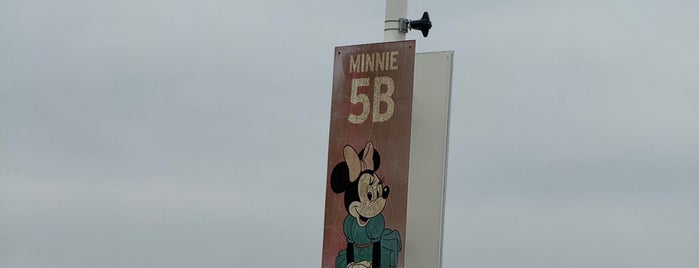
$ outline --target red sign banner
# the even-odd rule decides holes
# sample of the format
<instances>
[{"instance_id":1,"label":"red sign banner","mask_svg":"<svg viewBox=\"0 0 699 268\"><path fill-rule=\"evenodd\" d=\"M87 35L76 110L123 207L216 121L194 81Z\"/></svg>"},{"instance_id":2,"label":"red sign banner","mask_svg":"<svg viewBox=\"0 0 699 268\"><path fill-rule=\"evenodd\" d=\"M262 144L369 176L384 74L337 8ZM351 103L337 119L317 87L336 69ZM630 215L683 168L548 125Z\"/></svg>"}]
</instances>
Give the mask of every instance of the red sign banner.
<instances>
[{"instance_id":1,"label":"red sign banner","mask_svg":"<svg viewBox=\"0 0 699 268\"><path fill-rule=\"evenodd\" d=\"M322 263L322 268L388 268L404 266L404 245L406 230L407 204L414 66L415 58L415 40L336 47L335 56L328 161Z\"/></svg>"}]
</instances>

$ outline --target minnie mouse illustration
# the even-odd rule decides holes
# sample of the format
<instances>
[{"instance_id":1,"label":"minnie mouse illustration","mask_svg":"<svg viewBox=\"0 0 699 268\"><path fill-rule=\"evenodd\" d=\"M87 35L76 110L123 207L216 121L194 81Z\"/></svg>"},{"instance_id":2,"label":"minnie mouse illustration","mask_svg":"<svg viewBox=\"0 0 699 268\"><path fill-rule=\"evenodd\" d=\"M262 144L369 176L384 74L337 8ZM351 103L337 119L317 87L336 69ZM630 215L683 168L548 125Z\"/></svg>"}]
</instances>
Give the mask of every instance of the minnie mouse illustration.
<instances>
[{"instance_id":1,"label":"minnie mouse illustration","mask_svg":"<svg viewBox=\"0 0 699 268\"><path fill-rule=\"evenodd\" d=\"M363 150L357 153L351 145L345 145L343 151L345 161L338 163L333 169L331 176L331 187L334 193L344 193L344 205L348 213L343 224L343 228L347 243L346 249L341 249L336 259L336 268L387 268L396 267L398 254L402 249L399 231L385 228L385 221L381 213L385 207L389 193L389 186L383 186L383 180L376 173L380 165L380 155L374 148L370 140Z\"/></svg>"}]
</instances>

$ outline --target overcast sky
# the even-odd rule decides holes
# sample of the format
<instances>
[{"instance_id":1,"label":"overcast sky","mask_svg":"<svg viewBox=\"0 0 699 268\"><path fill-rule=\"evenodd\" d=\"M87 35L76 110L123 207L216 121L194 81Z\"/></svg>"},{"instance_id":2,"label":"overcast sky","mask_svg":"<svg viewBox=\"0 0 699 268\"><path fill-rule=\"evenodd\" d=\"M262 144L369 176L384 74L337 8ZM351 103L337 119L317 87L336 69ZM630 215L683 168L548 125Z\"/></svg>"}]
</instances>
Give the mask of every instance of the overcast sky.
<instances>
[{"instance_id":1,"label":"overcast sky","mask_svg":"<svg viewBox=\"0 0 699 268\"><path fill-rule=\"evenodd\" d=\"M334 46L383 41L384 1L123 0L119 1L63 0L0 0L0 268L146 267L320 267ZM466 1L409 1L409 16L416 19L427 9L435 25L427 39L412 31L407 37L417 39L417 51L455 50L443 267L539 267L699 267L699 2L695 0L542 1L470 0Z\"/></svg>"}]
</instances>

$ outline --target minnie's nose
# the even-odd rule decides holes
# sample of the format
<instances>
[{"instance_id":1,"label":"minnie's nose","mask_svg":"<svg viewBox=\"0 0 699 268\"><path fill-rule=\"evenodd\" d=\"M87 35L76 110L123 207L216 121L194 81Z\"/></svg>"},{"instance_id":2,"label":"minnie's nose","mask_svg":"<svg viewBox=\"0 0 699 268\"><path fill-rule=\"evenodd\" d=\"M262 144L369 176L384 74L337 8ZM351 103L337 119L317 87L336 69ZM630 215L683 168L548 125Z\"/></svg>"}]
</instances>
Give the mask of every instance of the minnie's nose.
<instances>
[{"instance_id":1,"label":"minnie's nose","mask_svg":"<svg viewBox=\"0 0 699 268\"><path fill-rule=\"evenodd\" d=\"M387 186L383 187L382 194L382 198L386 199L388 197L390 190L389 192L389 188L390 187Z\"/></svg>"}]
</instances>

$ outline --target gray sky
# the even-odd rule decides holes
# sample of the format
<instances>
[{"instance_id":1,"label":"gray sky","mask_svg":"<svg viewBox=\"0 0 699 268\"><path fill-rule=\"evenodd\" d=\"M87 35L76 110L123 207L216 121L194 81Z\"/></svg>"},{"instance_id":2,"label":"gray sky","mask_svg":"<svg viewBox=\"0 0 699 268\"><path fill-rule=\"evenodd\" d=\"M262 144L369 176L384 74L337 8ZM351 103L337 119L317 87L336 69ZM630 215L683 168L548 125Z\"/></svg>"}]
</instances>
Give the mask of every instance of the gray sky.
<instances>
[{"instance_id":1,"label":"gray sky","mask_svg":"<svg viewBox=\"0 0 699 268\"><path fill-rule=\"evenodd\" d=\"M320 262L333 52L334 46L381 41L385 1L168 1L0 0L0 268L67 267L318 267ZM407 37L417 39L418 51L455 50L444 254L444 267L697 267L699 263L699 25L698 1L409 1L409 15L416 19L426 9L435 23L428 39L413 31Z\"/></svg>"}]
</instances>

